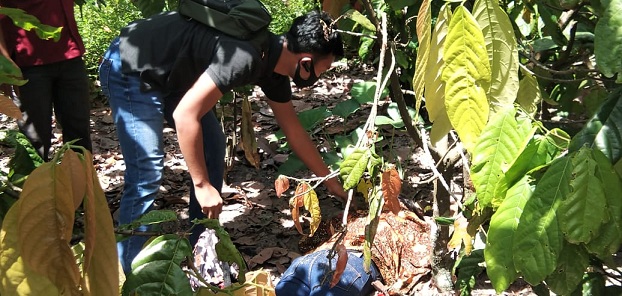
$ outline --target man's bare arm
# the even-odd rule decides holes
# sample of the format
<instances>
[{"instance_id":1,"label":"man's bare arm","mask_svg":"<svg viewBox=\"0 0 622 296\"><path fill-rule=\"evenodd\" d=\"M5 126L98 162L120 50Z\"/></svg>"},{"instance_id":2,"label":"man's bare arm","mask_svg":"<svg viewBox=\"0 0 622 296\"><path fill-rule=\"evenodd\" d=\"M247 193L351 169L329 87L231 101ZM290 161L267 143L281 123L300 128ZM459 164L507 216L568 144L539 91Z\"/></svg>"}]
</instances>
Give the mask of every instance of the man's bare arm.
<instances>
[{"instance_id":1,"label":"man's bare arm","mask_svg":"<svg viewBox=\"0 0 622 296\"><path fill-rule=\"evenodd\" d=\"M276 120L283 131L291 148L307 167L309 169L318 176L325 176L329 174L330 170L324 162L315 145L307 133L302 126L298 118L291 101L284 103L280 103L272 101L268 101L275 115ZM328 179L325 184L332 194L336 195L344 200L347 196L342 186L336 178Z\"/></svg>"},{"instance_id":2,"label":"man's bare arm","mask_svg":"<svg viewBox=\"0 0 622 296\"><path fill-rule=\"evenodd\" d=\"M222 96L222 94L213 81L205 72L186 93L183 97L173 113L173 117L175 122L179 144L193 182L196 196L198 201L208 218L217 218L222 209L222 199L219 193L210 183L207 169L205 162L201 122L201 118L211 110Z\"/></svg>"}]
</instances>

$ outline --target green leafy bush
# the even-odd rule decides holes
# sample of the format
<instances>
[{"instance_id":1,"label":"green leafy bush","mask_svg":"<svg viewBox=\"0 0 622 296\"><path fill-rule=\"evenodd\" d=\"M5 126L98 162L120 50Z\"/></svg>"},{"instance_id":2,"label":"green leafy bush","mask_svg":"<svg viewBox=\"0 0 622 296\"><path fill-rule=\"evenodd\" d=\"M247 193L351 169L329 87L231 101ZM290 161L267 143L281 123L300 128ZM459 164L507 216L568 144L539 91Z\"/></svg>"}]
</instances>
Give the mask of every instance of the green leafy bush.
<instances>
[{"instance_id":1,"label":"green leafy bush","mask_svg":"<svg viewBox=\"0 0 622 296\"><path fill-rule=\"evenodd\" d=\"M294 18L295 18L315 8L313 0L294 0L290 1L274 0L261 0L263 4L267 7L272 16L272 21L270 27L270 31L276 34L280 34L286 32L289 28Z\"/></svg>"},{"instance_id":2,"label":"green leafy bush","mask_svg":"<svg viewBox=\"0 0 622 296\"><path fill-rule=\"evenodd\" d=\"M98 66L101 58L111 42L118 34L121 28L127 25L128 23L141 17L140 13L129 0L108 0L105 5L97 3L88 3L80 7L76 7L75 15L79 30L86 48L85 61L88 73L91 81L97 81L98 72Z\"/></svg>"}]
</instances>

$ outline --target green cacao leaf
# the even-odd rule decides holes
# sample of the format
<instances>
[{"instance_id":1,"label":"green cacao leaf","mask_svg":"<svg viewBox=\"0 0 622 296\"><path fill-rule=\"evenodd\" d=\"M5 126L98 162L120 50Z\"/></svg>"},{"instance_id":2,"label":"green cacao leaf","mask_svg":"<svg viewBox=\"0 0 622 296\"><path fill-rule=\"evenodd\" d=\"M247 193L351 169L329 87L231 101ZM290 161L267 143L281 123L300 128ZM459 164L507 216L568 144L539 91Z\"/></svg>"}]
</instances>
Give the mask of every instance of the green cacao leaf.
<instances>
[{"instance_id":1,"label":"green cacao leaf","mask_svg":"<svg viewBox=\"0 0 622 296\"><path fill-rule=\"evenodd\" d=\"M590 241L587 245L587 249L602 260L606 260L611 259L611 255L617 252L622 241L622 199L619 198L622 196L622 181L605 155L598 150L592 150L592 154L597 166L595 174L597 178L601 181L604 187L606 202L605 214L610 218L608 222L602 224L599 235Z\"/></svg>"},{"instance_id":2,"label":"green cacao leaf","mask_svg":"<svg viewBox=\"0 0 622 296\"><path fill-rule=\"evenodd\" d=\"M360 105L356 99L352 98L347 100L339 102L332 110L333 115L335 115L341 117L345 119L350 115L354 113L360 109Z\"/></svg>"},{"instance_id":3,"label":"green cacao leaf","mask_svg":"<svg viewBox=\"0 0 622 296\"><path fill-rule=\"evenodd\" d=\"M538 5L537 8L540 14L540 18L544 25L542 29L543 35L551 36L552 40L559 46L565 46L568 42L562 31L559 26L560 12L554 9L548 5L544 4L545 5Z\"/></svg>"},{"instance_id":4,"label":"green cacao leaf","mask_svg":"<svg viewBox=\"0 0 622 296\"><path fill-rule=\"evenodd\" d=\"M380 220L379 216L382 210L384 201L381 194L374 188L369 198L368 224L365 228L365 239L363 251L364 255L364 268L366 272L369 272L371 265L371 252L373 243Z\"/></svg>"},{"instance_id":5,"label":"green cacao leaf","mask_svg":"<svg viewBox=\"0 0 622 296\"><path fill-rule=\"evenodd\" d=\"M606 286L606 282L605 277L602 273L598 272L589 272L584 275L583 280L582 286L573 293L579 293L579 295L620 295L622 292L619 286Z\"/></svg>"},{"instance_id":6,"label":"green cacao leaf","mask_svg":"<svg viewBox=\"0 0 622 296\"><path fill-rule=\"evenodd\" d=\"M136 295L192 295L192 289L185 273L179 266L168 260L157 260L141 265L137 270L133 270L127 277L122 289L121 295L125 296Z\"/></svg>"},{"instance_id":7,"label":"green cacao leaf","mask_svg":"<svg viewBox=\"0 0 622 296\"><path fill-rule=\"evenodd\" d=\"M15 148L15 154L9 161L9 177L12 182L17 185L23 185L26 176L30 175L33 170L44 162L40 155L23 133L15 130L12 130L7 132L7 137L3 141L8 145Z\"/></svg>"},{"instance_id":8,"label":"green cacao leaf","mask_svg":"<svg viewBox=\"0 0 622 296\"><path fill-rule=\"evenodd\" d=\"M359 148L353 152L341 163L340 168L340 174L343 181L344 190L348 190L356 187L360 179L367 168L371 155L370 150L364 149Z\"/></svg>"},{"instance_id":9,"label":"green cacao leaf","mask_svg":"<svg viewBox=\"0 0 622 296\"><path fill-rule=\"evenodd\" d=\"M168 260L178 265L180 265L183 260L192 253L192 248L188 240L173 234L167 234L155 238L140 252L132 262L132 269L136 269L142 265L152 261L163 260Z\"/></svg>"},{"instance_id":10,"label":"green cacao leaf","mask_svg":"<svg viewBox=\"0 0 622 296\"><path fill-rule=\"evenodd\" d=\"M414 77L412 83L416 101L415 110L419 110L420 108L424 92L425 74L430 53L431 32L432 26L430 0L423 0L418 13L416 26L417 38L419 42L419 46L417 52Z\"/></svg>"},{"instance_id":11,"label":"green cacao leaf","mask_svg":"<svg viewBox=\"0 0 622 296\"><path fill-rule=\"evenodd\" d=\"M325 119L332 115L332 112L324 106L311 109L298 113L298 117L304 129L308 131L314 128L317 124L321 122Z\"/></svg>"},{"instance_id":12,"label":"green cacao leaf","mask_svg":"<svg viewBox=\"0 0 622 296\"><path fill-rule=\"evenodd\" d=\"M0 84L17 85L21 86L25 84L28 80L23 79L23 75L21 69L12 62L7 58L0 54ZM21 119L21 113L17 107L13 104L12 100L5 96L2 97L3 104L0 104L0 112L1 112L13 118L17 119ZM11 102L11 105L7 104Z\"/></svg>"},{"instance_id":13,"label":"green cacao leaf","mask_svg":"<svg viewBox=\"0 0 622 296\"><path fill-rule=\"evenodd\" d=\"M608 77L612 77L617 73L622 72L622 59L619 58L622 56L622 33L619 29L622 25L622 0L603 0L602 3L605 8L603 14L599 19L594 30L594 50L597 66L602 73ZM617 80L618 84L622 82L622 76L618 75Z\"/></svg>"},{"instance_id":14,"label":"green cacao leaf","mask_svg":"<svg viewBox=\"0 0 622 296\"><path fill-rule=\"evenodd\" d=\"M431 37L428 61L426 65L425 80L425 89L424 96L426 100L426 107L431 122L435 122L440 117L444 115L447 123L449 122L447 117L444 100L445 89L445 85L441 78L442 70L444 66L443 55L443 47L448 29L448 22L451 16L451 6L445 3L440 11ZM449 123L449 129L443 128L438 128L442 131L452 129ZM447 133L441 133L443 136Z\"/></svg>"},{"instance_id":15,"label":"green cacao leaf","mask_svg":"<svg viewBox=\"0 0 622 296\"><path fill-rule=\"evenodd\" d=\"M512 248L515 237L516 230L526 203L533 193L533 189L528 176L525 176L507 191L507 196L493 215L490 221L490 226L488 232L488 236L484 252L487 269L487 273L497 293L500 293L508 288L511 283L518 277L514 264L512 253Z\"/></svg>"},{"instance_id":16,"label":"green cacao leaf","mask_svg":"<svg viewBox=\"0 0 622 296\"><path fill-rule=\"evenodd\" d=\"M583 100L583 103L585 107L585 112L587 117L590 118L594 116L602 104L604 104L607 99L609 95L609 91L604 87L600 85L595 85L590 87L588 92Z\"/></svg>"},{"instance_id":17,"label":"green cacao leaf","mask_svg":"<svg viewBox=\"0 0 622 296\"><path fill-rule=\"evenodd\" d=\"M558 219L560 228L565 235L567 241L574 244L585 243L589 242L593 237L599 235L598 231L603 220L607 219L605 209L606 203L604 189L602 182L595 174L597 165L595 160L592 157L591 149L587 148L582 148L571 156L573 167L570 182L571 189L568 195L562 198L558 211Z\"/></svg>"},{"instance_id":18,"label":"green cacao leaf","mask_svg":"<svg viewBox=\"0 0 622 296\"><path fill-rule=\"evenodd\" d=\"M376 32L376 28L373 24L366 16L362 14L358 11L354 9L350 9L343 15L348 18L349 18L366 29L372 32Z\"/></svg>"},{"instance_id":19,"label":"green cacao leaf","mask_svg":"<svg viewBox=\"0 0 622 296\"><path fill-rule=\"evenodd\" d=\"M169 210L153 210L146 213L131 223L122 225L119 225L119 229L123 229L132 230L145 225L150 225L177 220L177 215L175 211Z\"/></svg>"},{"instance_id":20,"label":"green cacao leaf","mask_svg":"<svg viewBox=\"0 0 622 296\"><path fill-rule=\"evenodd\" d=\"M529 284L536 285L545 279L557 266L557 259L562 248L563 237L558 225L556 212L562 198L568 195L570 188L569 183L572 170L571 158L566 156L553 161L536 186L531 198L526 203L514 236L514 240L512 248L513 258L517 272L521 273Z\"/></svg>"},{"instance_id":21,"label":"green cacao leaf","mask_svg":"<svg viewBox=\"0 0 622 296\"><path fill-rule=\"evenodd\" d=\"M558 138L556 129L553 129L544 136L536 135L529 141L504 176L504 182L511 186L512 184L533 170L545 165L550 162L559 155L564 148L556 143ZM498 195L502 193L503 188L498 185L497 194Z\"/></svg>"},{"instance_id":22,"label":"green cacao leaf","mask_svg":"<svg viewBox=\"0 0 622 296\"><path fill-rule=\"evenodd\" d=\"M192 248L187 239L172 235L161 235L149 243L137 256L132 263L132 272L127 277L122 289L122 295L192 295L192 290L189 282L185 274L180 265L181 261L187 256L191 256Z\"/></svg>"},{"instance_id":23,"label":"green cacao leaf","mask_svg":"<svg viewBox=\"0 0 622 296\"><path fill-rule=\"evenodd\" d=\"M27 176L39 165L30 158L30 154L26 147L20 144L18 144L15 149L14 155L9 161L9 165L10 171L9 175L12 183L22 184L24 183L19 181L25 179L23 178Z\"/></svg>"},{"instance_id":24,"label":"green cacao leaf","mask_svg":"<svg viewBox=\"0 0 622 296\"><path fill-rule=\"evenodd\" d=\"M476 190L479 202L482 207L496 207L500 204L492 204L495 198L501 201L504 197L495 197L495 190L497 183L502 179L504 172L508 170L510 166L518 155L525 143L524 139L529 138L529 134L531 130L529 121L526 125L520 126L515 118L515 110L512 108L501 112L493 114L489 122L483 130L472 154L471 177Z\"/></svg>"},{"instance_id":25,"label":"green cacao leaf","mask_svg":"<svg viewBox=\"0 0 622 296\"><path fill-rule=\"evenodd\" d=\"M489 59L491 67L491 84L487 94L491 105L496 110L504 109L511 107L516 98L519 87L518 68L519 67L518 56L517 43L511 21L506 13L501 9L497 0L476 0L473 9L473 15L478 22L484 36Z\"/></svg>"},{"instance_id":26,"label":"green cacao leaf","mask_svg":"<svg viewBox=\"0 0 622 296\"><path fill-rule=\"evenodd\" d=\"M375 176L376 176L382 163L382 158L377 155L373 150L369 150L370 152L369 163L368 161L367 171L370 175Z\"/></svg>"},{"instance_id":27,"label":"green cacao leaf","mask_svg":"<svg viewBox=\"0 0 622 296\"><path fill-rule=\"evenodd\" d=\"M445 84L445 106L450 120L468 151L472 152L475 144L488 119L489 107L486 93L490 87L491 73L484 37L476 21L466 8L458 5L450 21L447 38L445 43L443 56L445 63L442 74L442 79Z\"/></svg>"},{"instance_id":28,"label":"green cacao leaf","mask_svg":"<svg viewBox=\"0 0 622 296\"><path fill-rule=\"evenodd\" d=\"M460 258L456 263L457 274L456 285L460 289L461 295L472 295L471 293L476 283L476 279L483 270L481 264L484 260L483 250L479 249L473 251L467 256L461 256Z\"/></svg>"},{"instance_id":29,"label":"green cacao leaf","mask_svg":"<svg viewBox=\"0 0 622 296\"><path fill-rule=\"evenodd\" d=\"M371 38L367 37L362 37L360 40L360 44L359 46L358 53L362 60L369 58L369 55L373 52L372 48L375 42L375 40Z\"/></svg>"},{"instance_id":30,"label":"green cacao leaf","mask_svg":"<svg viewBox=\"0 0 622 296\"><path fill-rule=\"evenodd\" d=\"M542 96L538 82L533 73L532 73L524 67L520 67L522 74L523 72L523 77L519 83L519 87L517 97L517 102L522 109L529 114L533 116L536 112L539 104L542 100Z\"/></svg>"},{"instance_id":31,"label":"green cacao leaf","mask_svg":"<svg viewBox=\"0 0 622 296\"><path fill-rule=\"evenodd\" d=\"M607 100L577 135L571 141L569 151L576 151L580 148L585 145L589 147L597 149L604 153L609 159L611 163L616 163L622 157L622 100L620 99L622 95L622 88L619 88L611 94Z\"/></svg>"},{"instance_id":32,"label":"green cacao leaf","mask_svg":"<svg viewBox=\"0 0 622 296\"><path fill-rule=\"evenodd\" d=\"M16 26L20 27L27 31L34 30L38 37L42 39L51 39L56 42L60 40L62 27L56 27L50 26L43 24L35 17L27 13L20 9L14 8L0 7L0 14L10 17L13 22Z\"/></svg>"},{"instance_id":33,"label":"green cacao leaf","mask_svg":"<svg viewBox=\"0 0 622 296\"><path fill-rule=\"evenodd\" d=\"M432 129L430 133L430 140L434 146L442 139L447 136L447 134L451 131L452 127L444 107L443 108L442 112L436 119L432 126Z\"/></svg>"},{"instance_id":34,"label":"green cacao leaf","mask_svg":"<svg viewBox=\"0 0 622 296\"><path fill-rule=\"evenodd\" d=\"M569 243L565 243L558 259L558 265L556 269L546 280L547 285L552 291L558 295L570 295L580 284L583 278L583 276L589 264L589 256L583 245L577 245Z\"/></svg>"},{"instance_id":35,"label":"green cacao leaf","mask_svg":"<svg viewBox=\"0 0 622 296\"><path fill-rule=\"evenodd\" d=\"M375 121L375 125L379 126L384 125L391 125L394 127L399 129L400 128L404 127L404 124L402 120L397 121L389 117L380 115L381 116L377 116Z\"/></svg>"},{"instance_id":36,"label":"green cacao leaf","mask_svg":"<svg viewBox=\"0 0 622 296\"><path fill-rule=\"evenodd\" d=\"M354 99L361 105L373 102L376 89L376 82L372 81L366 81L362 82L358 82L352 85L351 94ZM384 88L382 92L381 96L384 97L388 95L388 89Z\"/></svg>"},{"instance_id":37,"label":"green cacao leaf","mask_svg":"<svg viewBox=\"0 0 622 296\"><path fill-rule=\"evenodd\" d=\"M238 281L241 282L246 279L246 273L248 269L246 263L244 259L233 243L229 234L222 226L218 219L205 219L206 222L204 224L207 228L214 229L218 238L218 242L216 245L216 250L218 257L219 261L227 262L231 264L236 263L239 269Z\"/></svg>"}]
</instances>

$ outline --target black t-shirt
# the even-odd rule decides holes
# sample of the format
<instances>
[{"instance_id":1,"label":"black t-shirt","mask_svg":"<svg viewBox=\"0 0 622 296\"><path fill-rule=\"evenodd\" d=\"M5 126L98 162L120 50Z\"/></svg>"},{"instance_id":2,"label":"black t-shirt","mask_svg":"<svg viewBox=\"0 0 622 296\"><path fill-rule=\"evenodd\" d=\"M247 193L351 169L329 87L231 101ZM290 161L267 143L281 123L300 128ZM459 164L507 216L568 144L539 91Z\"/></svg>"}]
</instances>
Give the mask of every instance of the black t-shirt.
<instances>
[{"instance_id":1,"label":"black t-shirt","mask_svg":"<svg viewBox=\"0 0 622 296\"><path fill-rule=\"evenodd\" d=\"M270 34L269 46L263 52L259 52L251 43L228 36L193 20L189 20L175 12L167 12L135 22L122 29L120 37L120 48L122 63L122 72L127 73L139 73L142 81L141 90L157 90L163 92L169 98L179 99L195 82L204 71L208 74L222 93L226 93L235 87L252 84L260 86L269 99L278 102L288 102L291 98L290 78L273 72L282 50L283 38Z\"/></svg>"}]
</instances>

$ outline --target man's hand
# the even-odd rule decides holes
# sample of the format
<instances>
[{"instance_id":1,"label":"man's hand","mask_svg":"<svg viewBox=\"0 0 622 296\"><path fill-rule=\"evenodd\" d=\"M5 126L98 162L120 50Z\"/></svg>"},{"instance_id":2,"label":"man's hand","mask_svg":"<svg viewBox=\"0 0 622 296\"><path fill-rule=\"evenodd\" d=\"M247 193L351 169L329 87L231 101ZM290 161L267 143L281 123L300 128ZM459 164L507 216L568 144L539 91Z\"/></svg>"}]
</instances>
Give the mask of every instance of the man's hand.
<instances>
[{"instance_id":1,"label":"man's hand","mask_svg":"<svg viewBox=\"0 0 622 296\"><path fill-rule=\"evenodd\" d=\"M325 181L325 185L331 194L332 194L338 197L343 201L345 202L346 201L348 196L346 191L344 191L343 187L340 183L336 178L334 178Z\"/></svg>"},{"instance_id":2,"label":"man's hand","mask_svg":"<svg viewBox=\"0 0 622 296\"><path fill-rule=\"evenodd\" d=\"M201 207L203 213L210 219L217 219L222 210L223 199L218 192L213 186L209 185L201 187L194 186L195 194L198 202Z\"/></svg>"}]
</instances>

